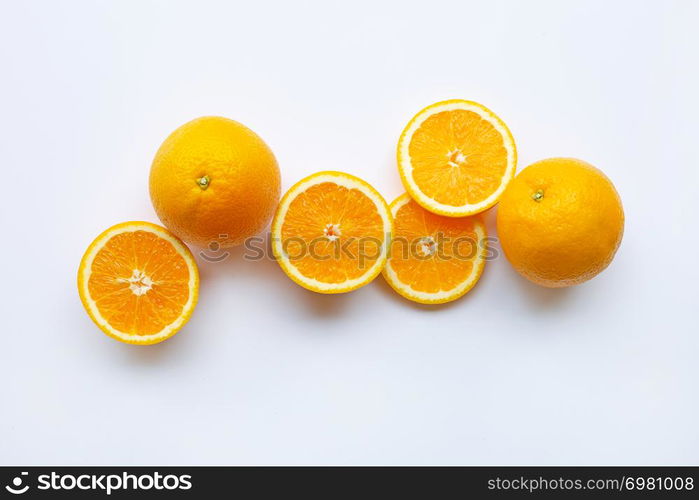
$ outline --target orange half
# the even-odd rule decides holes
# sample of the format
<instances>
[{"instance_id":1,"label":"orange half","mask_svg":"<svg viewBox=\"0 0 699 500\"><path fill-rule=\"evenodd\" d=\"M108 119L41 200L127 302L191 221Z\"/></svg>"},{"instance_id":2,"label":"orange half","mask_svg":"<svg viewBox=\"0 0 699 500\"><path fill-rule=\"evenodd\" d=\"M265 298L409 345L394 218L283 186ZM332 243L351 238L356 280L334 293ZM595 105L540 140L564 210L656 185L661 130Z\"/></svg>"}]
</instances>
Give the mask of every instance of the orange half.
<instances>
[{"instance_id":1,"label":"orange half","mask_svg":"<svg viewBox=\"0 0 699 500\"><path fill-rule=\"evenodd\" d=\"M199 276L195 260L186 246L166 229L147 222L124 222L108 229L96 238L84 254L78 271L78 287L81 300L90 317L104 333L118 340L133 344L151 344L163 341L176 333L190 318L198 299Z\"/></svg>"},{"instance_id":2,"label":"orange half","mask_svg":"<svg viewBox=\"0 0 699 500\"><path fill-rule=\"evenodd\" d=\"M386 261L392 228L392 221L388 205L377 191L366 182L356 177L342 172L327 171L317 173L302 180L292 187L282 199L272 225L272 246L275 257L283 270L293 281L310 290L321 293L339 293L351 291L368 283L379 274Z\"/></svg>"},{"instance_id":3,"label":"orange half","mask_svg":"<svg viewBox=\"0 0 699 500\"><path fill-rule=\"evenodd\" d=\"M428 106L413 117L401 134L397 150L398 167L405 188L418 203L431 212L452 217L463 217L481 212L495 205L514 175L516 164L516 147L509 129L492 111L475 102L463 100L448 100Z\"/></svg>"},{"instance_id":4,"label":"orange half","mask_svg":"<svg viewBox=\"0 0 699 500\"><path fill-rule=\"evenodd\" d=\"M420 303L435 304L453 301L467 293L478 281L484 268L487 251L486 229L481 217L452 218L433 214L416 203L407 193L394 200L390 207L394 220L394 235L391 245L391 251L382 275L393 289L405 298Z\"/></svg>"}]
</instances>

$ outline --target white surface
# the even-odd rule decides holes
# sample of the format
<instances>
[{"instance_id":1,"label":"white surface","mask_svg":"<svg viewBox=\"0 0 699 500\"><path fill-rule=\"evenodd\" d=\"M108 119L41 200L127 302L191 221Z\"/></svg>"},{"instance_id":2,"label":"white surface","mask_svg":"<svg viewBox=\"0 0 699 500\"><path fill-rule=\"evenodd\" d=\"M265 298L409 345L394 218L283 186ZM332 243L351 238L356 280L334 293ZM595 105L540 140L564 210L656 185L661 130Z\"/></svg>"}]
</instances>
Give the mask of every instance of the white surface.
<instances>
[{"instance_id":1,"label":"white surface","mask_svg":"<svg viewBox=\"0 0 699 500\"><path fill-rule=\"evenodd\" d=\"M4 181L2 193L3 328L0 334L0 464L240 464L285 463L396 464L699 464L699 378L697 312L698 151L696 145L698 98L696 2L394 2L143 2L3 2L0 7L0 161ZM381 280L346 296L319 296L298 287L272 261L244 262L239 252L222 264L203 264L200 303L189 325L169 342L146 348L120 344L99 332L81 308L75 282L78 261L88 244L103 229L122 220L156 220L147 192L148 165L161 141L177 126L199 115L217 114L237 119L257 131L273 148L281 164L284 190L304 175L323 169L343 170L366 178L390 200L402 192L394 158L397 137L408 119L423 106L452 96L476 100L490 107L509 124L519 148L519 169L538 159L562 155L582 158L602 168L617 185L628 217L624 240L612 266L598 278L573 290L546 290L518 278L503 257L488 264L480 284L463 299L446 307L418 307L395 295Z\"/></svg>"}]
</instances>

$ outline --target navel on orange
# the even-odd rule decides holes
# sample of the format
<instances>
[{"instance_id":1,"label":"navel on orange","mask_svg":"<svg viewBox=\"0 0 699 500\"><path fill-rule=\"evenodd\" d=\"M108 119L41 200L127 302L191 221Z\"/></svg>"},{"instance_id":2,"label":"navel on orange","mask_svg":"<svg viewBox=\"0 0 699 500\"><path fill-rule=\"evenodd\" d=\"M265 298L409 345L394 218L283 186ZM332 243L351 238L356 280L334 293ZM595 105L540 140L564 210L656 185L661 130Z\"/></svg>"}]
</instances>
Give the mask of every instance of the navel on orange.
<instances>
[{"instance_id":1,"label":"navel on orange","mask_svg":"<svg viewBox=\"0 0 699 500\"><path fill-rule=\"evenodd\" d=\"M176 333L189 319L197 302L199 282L198 270L193 256L184 244L164 228L147 222L125 222L109 228L96 238L84 254L78 271L78 288L81 301L92 320L108 335L123 342L134 344L151 344L163 341Z\"/></svg>"},{"instance_id":2,"label":"navel on orange","mask_svg":"<svg viewBox=\"0 0 699 500\"><path fill-rule=\"evenodd\" d=\"M405 188L416 202L431 212L452 217L461 217L476 214L489 208L496 203L514 174L516 167L516 147L511 134L505 123L490 110L475 102L455 99L436 103L425 108L412 118L401 134L397 150L398 167Z\"/></svg>"},{"instance_id":3,"label":"navel on orange","mask_svg":"<svg viewBox=\"0 0 699 500\"><path fill-rule=\"evenodd\" d=\"M271 220L279 200L280 190L280 174L275 156L262 139L250 129L235 121L223 117L209 116L193 120L179 127L163 142L152 163L149 182L150 193L154 208L163 224L182 240L201 247L215 245L219 248L234 246L263 230Z\"/></svg>"},{"instance_id":4,"label":"navel on orange","mask_svg":"<svg viewBox=\"0 0 699 500\"><path fill-rule=\"evenodd\" d=\"M610 264L622 239L624 224L624 213L619 195L610 180L598 169L583 161L569 158L551 158L534 163L523 170L508 187L498 206L497 223L499 237L506 256L515 269L529 280L547 287L562 287L579 284L596 276Z\"/></svg>"},{"instance_id":5,"label":"navel on orange","mask_svg":"<svg viewBox=\"0 0 699 500\"><path fill-rule=\"evenodd\" d=\"M368 283L379 274L386 261L392 229L392 222L388 206L379 193L365 181L346 173L327 171L314 174L295 184L283 197L272 224L272 245L274 254L285 273L298 284L310 290L321 293L339 293L351 291Z\"/></svg>"},{"instance_id":6,"label":"navel on orange","mask_svg":"<svg viewBox=\"0 0 699 500\"><path fill-rule=\"evenodd\" d=\"M391 287L404 297L415 302L430 304L450 302L464 295L476 284L484 268L487 249L486 228L480 215L462 218L454 218L437 215L427 211L410 198L406 193L393 201L390 206L394 221L394 232L390 254L383 272L384 277Z\"/></svg>"}]
</instances>

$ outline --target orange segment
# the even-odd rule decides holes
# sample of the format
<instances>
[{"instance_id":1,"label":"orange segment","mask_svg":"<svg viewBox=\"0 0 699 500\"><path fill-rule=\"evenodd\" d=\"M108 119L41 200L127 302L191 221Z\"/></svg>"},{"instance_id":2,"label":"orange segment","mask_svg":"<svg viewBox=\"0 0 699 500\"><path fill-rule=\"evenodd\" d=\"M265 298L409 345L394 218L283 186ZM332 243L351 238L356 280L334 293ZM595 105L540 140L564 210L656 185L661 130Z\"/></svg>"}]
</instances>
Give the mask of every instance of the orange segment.
<instances>
[{"instance_id":1,"label":"orange segment","mask_svg":"<svg viewBox=\"0 0 699 500\"><path fill-rule=\"evenodd\" d=\"M400 174L406 189L417 202L431 212L453 217L462 217L480 212L495 204L514 174L516 163L516 149L511 135L505 124L488 109L477 103L461 100L451 100L434 104L419 112L408 124L402 134L398 146L398 162Z\"/></svg>"},{"instance_id":2,"label":"orange segment","mask_svg":"<svg viewBox=\"0 0 699 500\"><path fill-rule=\"evenodd\" d=\"M282 199L272 226L273 250L283 270L297 283L313 291L324 293L340 293L359 288L373 279L381 270L385 262L391 230L391 219L388 207L380 194L364 181L353 176L339 172L320 172L304 179L291 188Z\"/></svg>"},{"instance_id":3,"label":"orange segment","mask_svg":"<svg viewBox=\"0 0 699 500\"><path fill-rule=\"evenodd\" d=\"M110 228L97 238L85 253L79 270L78 281L80 296L89 315L104 332L117 339L128 343L145 344L160 342L177 332L186 322L194 309L198 293L198 271L191 253L181 242L164 228L145 222L127 222Z\"/></svg>"},{"instance_id":4,"label":"orange segment","mask_svg":"<svg viewBox=\"0 0 699 500\"><path fill-rule=\"evenodd\" d=\"M486 232L484 224L479 216L460 218L451 218L430 213L412 200L408 194L404 194L391 203L391 211L394 218L394 237L391 244L391 251L383 274L388 283L401 295L413 301L424 303L442 303L454 300L462 296L472 288L478 280L485 265L486 243Z\"/></svg>"}]
</instances>

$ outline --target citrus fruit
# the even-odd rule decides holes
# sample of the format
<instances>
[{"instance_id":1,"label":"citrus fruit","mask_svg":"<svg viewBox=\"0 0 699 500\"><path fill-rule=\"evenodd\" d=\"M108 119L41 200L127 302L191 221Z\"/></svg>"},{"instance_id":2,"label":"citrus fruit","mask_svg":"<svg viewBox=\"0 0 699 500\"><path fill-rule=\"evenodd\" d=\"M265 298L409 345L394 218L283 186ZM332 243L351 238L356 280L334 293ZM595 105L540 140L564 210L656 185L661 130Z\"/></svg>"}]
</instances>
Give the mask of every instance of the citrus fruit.
<instances>
[{"instance_id":1,"label":"citrus fruit","mask_svg":"<svg viewBox=\"0 0 699 500\"><path fill-rule=\"evenodd\" d=\"M549 287L563 287L578 284L593 278L610 264L622 239L624 224L624 214L620 198L612 183L600 170L581 160L566 158L551 158L534 163L523 170L508 187L498 206L497 227L502 247L508 260L519 273L533 282Z\"/></svg>"},{"instance_id":2,"label":"citrus fruit","mask_svg":"<svg viewBox=\"0 0 699 500\"><path fill-rule=\"evenodd\" d=\"M322 293L340 293L357 289L374 279L384 266L389 248L392 222L388 205L377 191L363 180L342 172L325 171L317 173L303 179L289 189L282 199L272 224L272 246L274 254L283 270L293 281L310 290Z\"/></svg>"},{"instance_id":3,"label":"citrus fruit","mask_svg":"<svg viewBox=\"0 0 699 500\"><path fill-rule=\"evenodd\" d=\"M184 241L202 247L216 244L219 249L234 246L264 229L272 218L279 199L280 189L280 175L277 162L272 152L262 139L251 130L238 122L226 118L209 116L198 118L183 125L173 132L160 147L153 161L150 174L150 195L156 212L164 225Z\"/></svg>"},{"instance_id":4,"label":"citrus fruit","mask_svg":"<svg viewBox=\"0 0 699 500\"><path fill-rule=\"evenodd\" d=\"M462 218L454 218L433 214L416 203L407 193L392 202L390 207L394 222L394 230L390 254L382 274L392 288L405 298L419 303L432 304L450 302L464 295L476 284L484 268L487 249L486 228L480 215Z\"/></svg>"},{"instance_id":5,"label":"citrus fruit","mask_svg":"<svg viewBox=\"0 0 699 500\"><path fill-rule=\"evenodd\" d=\"M189 319L197 302L199 282L198 270L192 255L185 245L165 228L146 222L125 222L107 229L94 240L83 256L78 273L78 288L81 301L92 320L109 336L129 344L151 344L163 341L176 333Z\"/></svg>"},{"instance_id":6,"label":"citrus fruit","mask_svg":"<svg viewBox=\"0 0 699 500\"><path fill-rule=\"evenodd\" d=\"M398 142L397 155L399 171L405 188L415 201L431 212L452 217L461 217L476 214L489 208L496 203L514 174L516 166L516 147L509 129L492 111L475 102L455 99L436 103L425 108L412 118L403 131Z\"/></svg>"}]
</instances>

